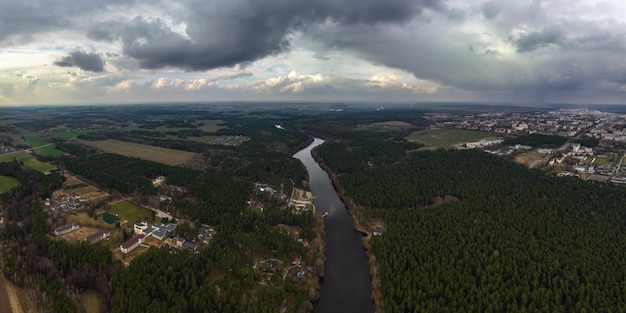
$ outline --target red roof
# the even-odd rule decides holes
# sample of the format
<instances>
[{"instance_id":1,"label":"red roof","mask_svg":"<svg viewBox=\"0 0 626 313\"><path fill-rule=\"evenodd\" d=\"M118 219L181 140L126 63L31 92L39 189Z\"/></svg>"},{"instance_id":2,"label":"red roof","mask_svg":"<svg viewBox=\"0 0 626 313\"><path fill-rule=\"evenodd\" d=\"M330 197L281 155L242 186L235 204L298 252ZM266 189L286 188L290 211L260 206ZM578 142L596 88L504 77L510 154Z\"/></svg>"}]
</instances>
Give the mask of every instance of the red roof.
<instances>
[{"instance_id":1,"label":"red roof","mask_svg":"<svg viewBox=\"0 0 626 313\"><path fill-rule=\"evenodd\" d=\"M110 234L110 231L108 230L101 230L87 237L86 236L86 240L90 242L94 242L100 240L104 233L105 234Z\"/></svg>"},{"instance_id":2,"label":"red roof","mask_svg":"<svg viewBox=\"0 0 626 313\"><path fill-rule=\"evenodd\" d=\"M121 247L124 249L128 249L137 243L141 241L145 236L141 234L133 236L131 239L130 239L122 244Z\"/></svg>"}]
</instances>

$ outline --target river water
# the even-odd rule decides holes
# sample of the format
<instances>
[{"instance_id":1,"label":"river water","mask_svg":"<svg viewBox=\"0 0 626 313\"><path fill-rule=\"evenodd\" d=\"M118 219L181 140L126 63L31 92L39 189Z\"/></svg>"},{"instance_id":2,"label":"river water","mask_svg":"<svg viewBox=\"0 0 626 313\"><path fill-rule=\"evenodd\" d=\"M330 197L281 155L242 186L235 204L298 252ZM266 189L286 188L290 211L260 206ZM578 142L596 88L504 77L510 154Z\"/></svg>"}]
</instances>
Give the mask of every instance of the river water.
<instances>
[{"instance_id":1,"label":"river water","mask_svg":"<svg viewBox=\"0 0 626 313\"><path fill-rule=\"evenodd\" d=\"M311 150L325 141L316 137L312 144L295 154L294 157L300 160L305 166L308 172L311 191L315 198L313 202L316 208L316 214L330 213L325 218L326 244L325 249L326 259L324 279L321 285L319 302L315 305L314 313L345 313L349 312L362 313L374 312L371 296L372 290L368 262L361 239L361 233L356 231L353 221L344 204L336 192L328 175L312 157Z\"/></svg>"}]
</instances>

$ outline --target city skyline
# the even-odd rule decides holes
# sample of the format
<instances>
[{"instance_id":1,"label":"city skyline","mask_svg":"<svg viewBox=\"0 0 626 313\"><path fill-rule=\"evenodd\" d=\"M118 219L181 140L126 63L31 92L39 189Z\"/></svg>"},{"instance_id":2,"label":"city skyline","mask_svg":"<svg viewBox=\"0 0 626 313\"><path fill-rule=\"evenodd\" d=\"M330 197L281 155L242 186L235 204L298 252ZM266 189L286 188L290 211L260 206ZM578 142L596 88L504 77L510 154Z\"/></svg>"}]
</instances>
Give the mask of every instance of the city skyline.
<instances>
[{"instance_id":1,"label":"city skyline","mask_svg":"<svg viewBox=\"0 0 626 313\"><path fill-rule=\"evenodd\" d=\"M183 101L372 101L425 102L432 101L540 104L545 103L622 104L626 87L626 4L616 1L478 1L398 0L387 2L372 0L299 2L283 0L254 1L248 0L206 2L197 0L177 1L112 0L106 3L89 1L6 0L0 6L0 105L51 104L84 104Z\"/></svg>"}]
</instances>

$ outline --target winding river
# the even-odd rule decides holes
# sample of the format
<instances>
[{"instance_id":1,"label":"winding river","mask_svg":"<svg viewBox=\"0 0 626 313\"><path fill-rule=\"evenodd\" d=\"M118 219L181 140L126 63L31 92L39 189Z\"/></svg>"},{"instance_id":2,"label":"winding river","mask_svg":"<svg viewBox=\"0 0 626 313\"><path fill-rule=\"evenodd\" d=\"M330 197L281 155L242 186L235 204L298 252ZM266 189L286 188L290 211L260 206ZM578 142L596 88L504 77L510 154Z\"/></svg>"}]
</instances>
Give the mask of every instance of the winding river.
<instances>
[{"instance_id":1,"label":"winding river","mask_svg":"<svg viewBox=\"0 0 626 313\"><path fill-rule=\"evenodd\" d=\"M311 154L312 149L324 143L323 139L315 138L312 144L295 154L294 157L300 160L305 166L308 172L311 191L315 197L314 202L317 214L329 213L325 220L326 242L325 251L326 259L324 279L321 285L319 300L315 307L314 313L342 313L349 312L368 313L374 311L373 304L371 298L372 289L368 263L361 239L361 233L357 232L354 226L353 221L344 204L336 192L328 175L313 158Z\"/></svg>"}]
</instances>

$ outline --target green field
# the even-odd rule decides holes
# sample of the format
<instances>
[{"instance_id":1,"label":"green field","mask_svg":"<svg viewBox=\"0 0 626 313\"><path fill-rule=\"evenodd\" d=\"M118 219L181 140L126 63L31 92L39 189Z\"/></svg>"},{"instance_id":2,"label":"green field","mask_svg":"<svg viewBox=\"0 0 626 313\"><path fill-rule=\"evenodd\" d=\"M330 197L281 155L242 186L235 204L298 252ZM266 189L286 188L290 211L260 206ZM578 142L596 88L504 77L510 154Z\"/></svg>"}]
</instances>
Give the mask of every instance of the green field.
<instances>
[{"instance_id":1,"label":"green field","mask_svg":"<svg viewBox=\"0 0 626 313\"><path fill-rule=\"evenodd\" d=\"M602 165L607 165L611 164L611 162L607 157L603 157L599 156L597 158L596 156L595 164Z\"/></svg>"},{"instance_id":2,"label":"green field","mask_svg":"<svg viewBox=\"0 0 626 313\"><path fill-rule=\"evenodd\" d=\"M38 160L33 156L23 151L22 152L0 155L0 162L12 162L16 160L23 163L23 167L26 168L42 172L49 171L57 168L47 163L42 162Z\"/></svg>"},{"instance_id":3,"label":"green field","mask_svg":"<svg viewBox=\"0 0 626 313\"><path fill-rule=\"evenodd\" d=\"M46 157L47 156L56 156L61 155L65 152L55 149L54 145L50 145L44 147L33 149L34 153L38 155Z\"/></svg>"},{"instance_id":4,"label":"green field","mask_svg":"<svg viewBox=\"0 0 626 313\"><path fill-rule=\"evenodd\" d=\"M426 145L425 149L432 148L440 148L447 149L451 148L456 144L475 141L494 136L494 134L486 132L475 131L456 129L427 129L414 132L405 138L408 141L416 141Z\"/></svg>"},{"instance_id":5,"label":"green field","mask_svg":"<svg viewBox=\"0 0 626 313\"><path fill-rule=\"evenodd\" d=\"M197 128L208 133L216 133L218 130L226 128L225 126L217 125L223 123L223 121L217 120L201 120L203 121L199 121L199 123L204 123L203 127L202 125Z\"/></svg>"},{"instance_id":6,"label":"green field","mask_svg":"<svg viewBox=\"0 0 626 313\"><path fill-rule=\"evenodd\" d=\"M32 147L36 147L48 144L47 142L43 141L37 133L23 129L20 128L19 131L20 133L24 138Z\"/></svg>"},{"instance_id":7,"label":"green field","mask_svg":"<svg viewBox=\"0 0 626 313\"><path fill-rule=\"evenodd\" d=\"M365 124L361 124L357 125L356 130L359 131L373 131L382 132L397 131L403 129L411 128L415 128L415 126L409 123L401 121L388 121L384 122L380 122Z\"/></svg>"},{"instance_id":8,"label":"green field","mask_svg":"<svg viewBox=\"0 0 626 313\"><path fill-rule=\"evenodd\" d=\"M19 181L12 177L4 176L0 176L0 194L6 193L7 192L11 190L11 189L20 185Z\"/></svg>"},{"instance_id":9,"label":"green field","mask_svg":"<svg viewBox=\"0 0 626 313\"><path fill-rule=\"evenodd\" d=\"M83 135L98 131L101 131L99 130L75 130L73 131L69 131L51 132L50 135L57 138L65 140L76 138L81 135Z\"/></svg>"},{"instance_id":10,"label":"green field","mask_svg":"<svg viewBox=\"0 0 626 313\"><path fill-rule=\"evenodd\" d=\"M136 205L127 201L121 201L116 203L115 203L110 206L110 211L114 214L121 219L121 222L134 223L139 220L143 220L150 215L150 211L142 207Z\"/></svg>"}]
</instances>

